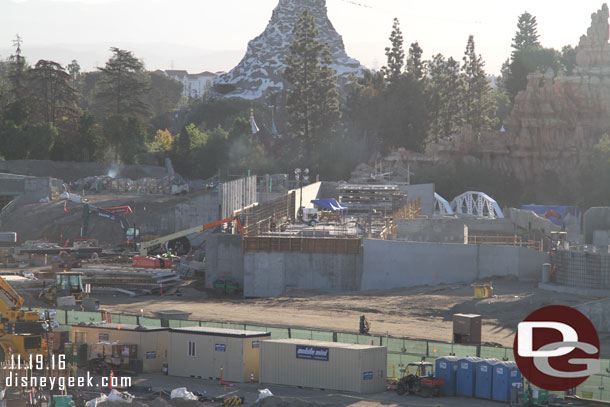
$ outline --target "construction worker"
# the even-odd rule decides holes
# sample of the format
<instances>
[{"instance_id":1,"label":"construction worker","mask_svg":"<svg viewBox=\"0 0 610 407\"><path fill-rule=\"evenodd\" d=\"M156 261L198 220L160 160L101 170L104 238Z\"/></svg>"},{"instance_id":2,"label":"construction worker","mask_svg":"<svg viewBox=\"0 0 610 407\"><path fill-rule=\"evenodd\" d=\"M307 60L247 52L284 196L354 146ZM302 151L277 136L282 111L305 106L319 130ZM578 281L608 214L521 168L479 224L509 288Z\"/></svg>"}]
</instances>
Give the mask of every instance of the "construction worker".
<instances>
[{"instance_id":1,"label":"construction worker","mask_svg":"<svg viewBox=\"0 0 610 407\"><path fill-rule=\"evenodd\" d=\"M370 324L367 320L365 315L361 315L360 320L360 328L359 330L360 334L367 335L369 334L370 328Z\"/></svg>"}]
</instances>

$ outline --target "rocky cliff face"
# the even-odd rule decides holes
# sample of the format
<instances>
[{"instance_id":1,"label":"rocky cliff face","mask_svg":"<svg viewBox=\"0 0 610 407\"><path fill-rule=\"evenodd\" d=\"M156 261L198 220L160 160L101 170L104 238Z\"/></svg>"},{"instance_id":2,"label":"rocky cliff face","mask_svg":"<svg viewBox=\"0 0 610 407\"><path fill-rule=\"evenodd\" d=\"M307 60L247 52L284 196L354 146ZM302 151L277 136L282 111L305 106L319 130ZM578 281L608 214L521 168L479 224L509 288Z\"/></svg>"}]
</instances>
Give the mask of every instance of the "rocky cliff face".
<instances>
[{"instance_id":1,"label":"rocky cliff face","mask_svg":"<svg viewBox=\"0 0 610 407\"><path fill-rule=\"evenodd\" d=\"M433 163L456 159L479 163L515 174L520 180L530 182L543 181L547 170L561 175L566 181L586 163L593 147L604 133L610 131L610 31L608 7L604 4L592 17L591 28L581 37L577 50L577 64L572 75L566 76L560 73L556 76L551 70L544 73L536 72L529 75L526 89L516 96L513 110L504 123L505 132L488 132L477 139L466 125L461 133L427 146L426 156L419 157Z\"/></svg>"},{"instance_id":2,"label":"rocky cliff face","mask_svg":"<svg viewBox=\"0 0 610 407\"><path fill-rule=\"evenodd\" d=\"M249 42L246 54L239 64L232 70L218 79L214 88L217 93L229 97L239 97L247 99L264 99L272 94L281 92L285 87L281 75L287 58L290 52L289 48L294 39L292 31L300 13L307 8L314 17L316 25L320 33L319 39L329 45L333 61L333 69L337 72L339 88L346 84L351 73L359 73L361 69L360 63L346 54L342 38L335 30L327 15L326 0L280 0L264 32L256 38Z\"/></svg>"}]
</instances>

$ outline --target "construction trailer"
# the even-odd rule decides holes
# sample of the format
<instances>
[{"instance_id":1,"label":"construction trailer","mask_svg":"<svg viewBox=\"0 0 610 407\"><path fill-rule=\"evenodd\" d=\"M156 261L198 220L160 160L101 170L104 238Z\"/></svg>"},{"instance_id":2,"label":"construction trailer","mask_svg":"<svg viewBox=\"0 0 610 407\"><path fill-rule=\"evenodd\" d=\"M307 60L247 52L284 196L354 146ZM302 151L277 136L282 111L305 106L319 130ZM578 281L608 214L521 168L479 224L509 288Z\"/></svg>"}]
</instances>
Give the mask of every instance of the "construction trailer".
<instances>
[{"instance_id":1,"label":"construction trailer","mask_svg":"<svg viewBox=\"0 0 610 407\"><path fill-rule=\"evenodd\" d=\"M272 335L268 332L248 331L205 327L170 328L169 365L169 375L184 377L198 377L211 380L218 379L231 382L247 382L259 380L259 352L261 344Z\"/></svg>"},{"instance_id":2,"label":"construction trailer","mask_svg":"<svg viewBox=\"0 0 610 407\"><path fill-rule=\"evenodd\" d=\"M137 359L142 362L142 373L160 373L168 362L169 329L161 327L154 327L129 324L103 323L92 323L72 326L72 343L85 344L91 349L94 344L101 342L110 342L126 344L137 345Z\"/></svg>"},{"instance_id":3,"label":"construction trailer","mask_svg":"<svg viewBox=\"0 0 610 407\"><path fill-rule=\"evenodd\" d=\"M266 340L261 344L260 383L274 384L331 390L346 391L358 393L374 393L384 391L386 387L387 355L387 347L296 339Z\"/></svg>"}]
</instances>

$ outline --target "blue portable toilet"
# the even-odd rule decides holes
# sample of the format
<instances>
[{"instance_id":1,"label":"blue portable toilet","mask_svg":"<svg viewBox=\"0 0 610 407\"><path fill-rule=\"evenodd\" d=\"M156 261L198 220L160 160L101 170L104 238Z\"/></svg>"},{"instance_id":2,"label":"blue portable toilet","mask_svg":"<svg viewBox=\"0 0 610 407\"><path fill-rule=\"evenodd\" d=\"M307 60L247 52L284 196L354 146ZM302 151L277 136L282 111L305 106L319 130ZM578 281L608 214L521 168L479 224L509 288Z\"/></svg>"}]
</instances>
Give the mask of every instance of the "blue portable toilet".
<instances>
[{"instance_id":1,"label":"blue portable toilet","mask_svg":"<svg viewBox=\"0 0 610 407\"><path fill-rule=\"evenodd\" d=\"M474 396L475 382L476 367L482 359L475 357L459 358L456 375L456 395L461 396L472 397Z\"/></svg>"},{"instance_id":2,"label":"blue portable toilet","mask_svg":"<svg viewBox=\"0 0 610 407\"><path fill-rule=\"evenodd\" d=\"M522 383L522 377L520 372L517 367L516 363L511 361L506 362L502 362L493 366L492 393L492 399L496 401L506 402L510 401L511 390L513 383Z\"/></svg>"},{"instance_id":3,"label":"blue portable toilet","mask_svg":"<svg viewBox=\"0 0 610 407\"><path fill-rule=\"evenodd\" d=\"M493 368L495 364L501 363L501 361L497 359L484 359L478 363L476 367L475 382L475 397L485 399L492 399L492 390Z\"/></svg>"},{"instance_id":4,"label":"blue portable toilet","mask_svg":"<svg viewBox=\"0 0 610 407\"><path fill-rule=\"evenodd\" d=\"M442 394L445 396L455 396L456 392L456 372L457 368L458 358L454 356L445 356L437 359L435 363L435 377L444 380L445 382L441 388Z\"/></svg>"}]
</instances>

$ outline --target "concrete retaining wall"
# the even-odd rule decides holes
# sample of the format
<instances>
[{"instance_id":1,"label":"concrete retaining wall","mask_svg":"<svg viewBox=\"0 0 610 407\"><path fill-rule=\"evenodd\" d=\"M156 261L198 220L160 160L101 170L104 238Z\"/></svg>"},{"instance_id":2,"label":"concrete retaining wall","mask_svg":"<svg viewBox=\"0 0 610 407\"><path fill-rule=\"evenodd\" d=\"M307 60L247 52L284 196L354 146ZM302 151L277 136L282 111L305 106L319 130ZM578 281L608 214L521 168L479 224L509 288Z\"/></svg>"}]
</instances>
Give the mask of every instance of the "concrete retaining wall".
<instances>
[{"instance_id":1,"label":"concrete retaining wall","mask_svg":"<svg viewBox=\"0 0 610 407\"><path fill-rule=\"evenodd\" d=\"M446 244L438 243L422 243L365 239L363 243L363 272L361 290L382 289L447 283L470 282L479 279L495 276L506 276L511 275L523 278L539 278L542 264L548 260L545 253L518 247L483 245Z\"/></svg>"},{"instance_id":2,"label":"concrete retaining wall","mask_svg":"<svg viewBox=\"0 0 610 407\"><path fill-rule=\"evenodd\" d=\"M435 192L435 184L432 183L428 184L400 185L399 187L401 192L406 192L409 201L415 201L419 198L421 201L422 215L431 216L433 215L435 200L434 194Z\"/></svg>"},{"instance_id":3,"label":"concrete retaining wall","mask_svg":"<svg viewBox=\"0 0 610 407\"><path fill-rule=\"evenodd\" d=\"M292 289L314 289L334 292L347 291L355 291L359 290L362 273L362 254L333 254L282 252L256 252L244 254L244 297L268 297L279 296Z\"/></svg>"},{"instance_id":4,"label":"concrete retaining wall","mask_svg":"<svg viewBox=\"0 0 610 407\"><path fill-rule=\"evenodd\" d=\"M56 199L62 191L62 181L54 178L46 177L35 177L7 174L0 174L0 195L7 196L20 197L22 203L27 203L36 202L41 199L48 197L52 199Z\"/></svg>"},{"instance_id":5,"label":"concrete retaining wall","mask_svg":"<svg viewBox=\"0 0 610 407\"><path fill-rule=\"evenodd\" d=\"M242 255L242 235L220 234L210 234L206 236L205 286L209 288L213 286L214 279L231 277L239 282L240 286L244 287L244 258Z\"/></svg>"}]
</instances>

